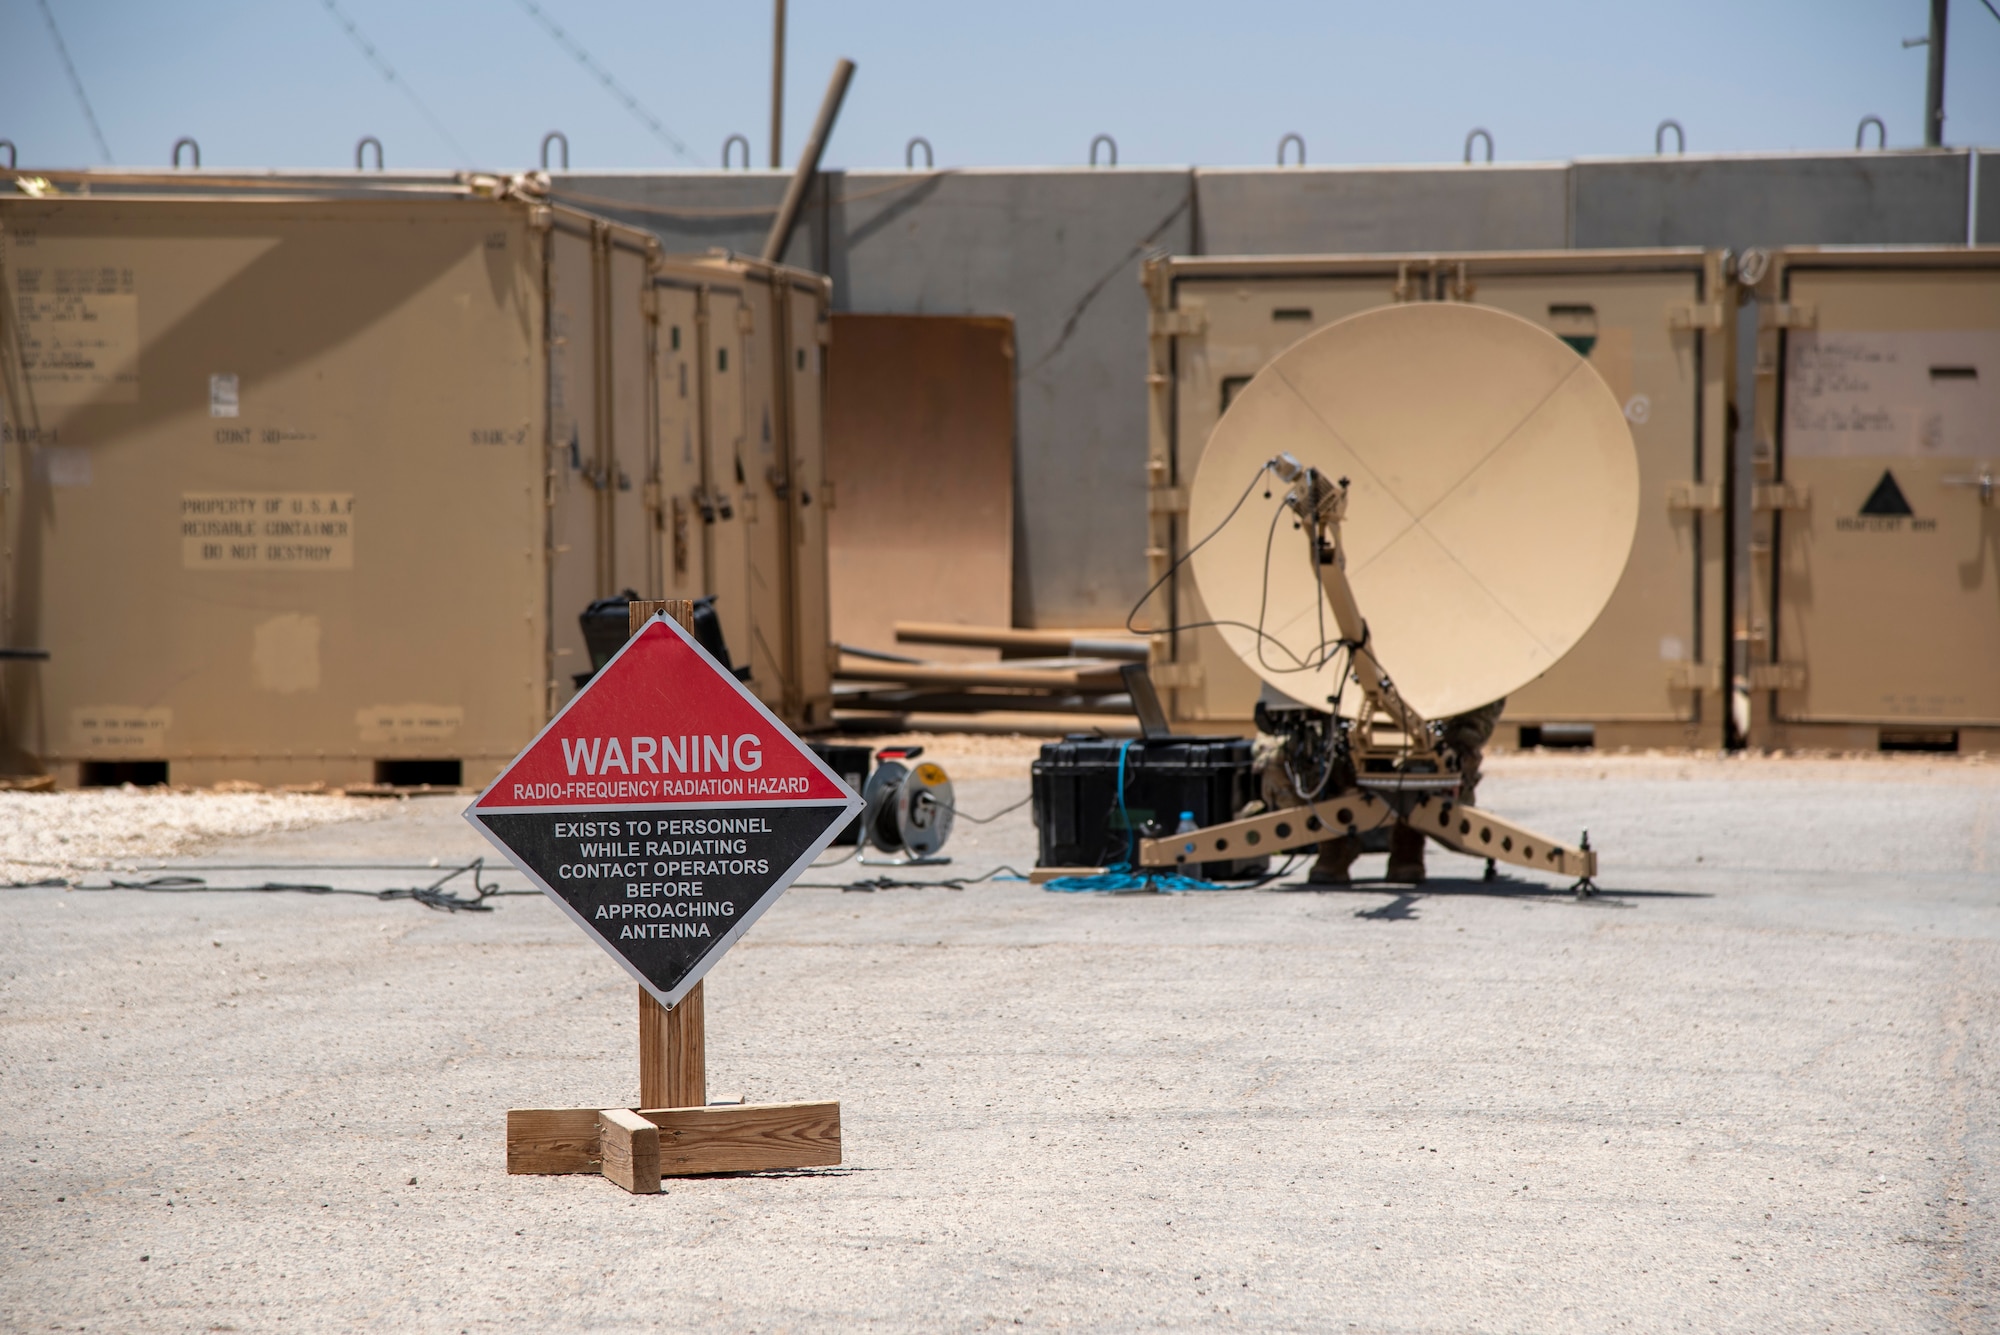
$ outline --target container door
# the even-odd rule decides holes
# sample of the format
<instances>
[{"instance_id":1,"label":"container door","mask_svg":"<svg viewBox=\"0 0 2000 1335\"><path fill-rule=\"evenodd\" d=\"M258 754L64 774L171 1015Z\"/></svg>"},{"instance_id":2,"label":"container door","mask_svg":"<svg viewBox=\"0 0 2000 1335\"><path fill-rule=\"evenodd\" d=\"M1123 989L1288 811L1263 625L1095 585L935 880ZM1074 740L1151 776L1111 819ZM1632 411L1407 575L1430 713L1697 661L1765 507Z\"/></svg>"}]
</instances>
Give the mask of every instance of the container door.
<instances>
[{"instance_id":1,"label":"container door","mask_svg":"<svg viewBox=\"0 0 2000 1335\"><path fill-rule=\"evenodd\" d=\"M773 307L773 285L760 279L747 284L741 325L743 374L740 380L745 410L744 435L743 530L751 596L749 641L740 650L732 643L738 662L751 664L753 690L781 716L796 717L796 690L791 649L792 565L790 542L788 457L780 439L779 365L782 313Z\"/></svg>"},{"instance_id":2,"label":"container door","mask_svg":"<svg viewBox=\"0 0 2000 1335\"><path fill-rule=\"evenodd\" d=\"M708 593L702 516L706 479L703 469L701 406L702 366L698 346L698 296L694 288L664 285L656 287L656 352L658 420L654 474L647 480L650 517L657 535L656 556L664 598L695 598Z\"/></svg>"},{"instance_id":3,"label":"container door","mask_svg":"<svg viewBox=\"0 0 2000 1335\"><path fill-rule=\"evenodd\" d=\"M608 562L606 594L629 589L644 597L663 597L660 566L655 558L655 531L644 483L654 470L650 300L647 258L642 252L606 244L603 263L606 278L604 326L606 330L606 465L602 479Z\"/></svg>"},{"instance_id":4,"label":"container door","mask_svg":"<svg viewBox=\"0 0 2000 1335\"><path fill-rule=\"evenodd\" d=\"M1784 491L1798 498L1776 514L1775 671L1770 677L1779 722L1897 725L2000 726L2000 497L1991 479L2000 469L2000 269L1791 270L1785 299L1793 311L1812 311L1811 324L1784 335L1780 451Z\"/></svg>"},{"instance_id":5,"label":"container door","mask_svg":"<svg viewBox=\"0 0 2000 1335\"><path fill-rule=\"evenodd\" d=\"M1179 310L1199 313L1194 333L1176 339L1176 417L1173 485L1183 491L1192 484L1206 442L1233 397L1272 359L1315 329L1399 298L1395 277L1371 274L1346 278L1183 281L1177 285ZM1158 673L1171 688L1171 713L1176 720L1249 726L1262 681L1238 660L1217 632L1204 628L1176 633L1175 658L1185 668ZM1178 625L1207 622L1209 615L1184 567L1172 583ZM1184 509L1175 550L1182 552L1203 535L1186 533Z\"/></svg>"},{"instance_id":6,"label":"container door","mask_svg":"<svg viewBox=\"0 0 2000 1335\"><path fill-rule=\"evenodd\" d=\"M598 411L595 260L593 240L557 229L549 232L548 375L550 474L549 552L551 665L549 705L551 713L574 694L576 674L589 672L590 662L577 618L600 593L598 540Z\"/></svg>"},{"instance_id":7,"label":"container door","mask_svg":"<svg viewBox=\"0 0 2000 1335\"><path fill-rule=\"evenodd\" d=\"M753 595L746 534L751 522L746 510L754 501L747 485L750 474L744 430L744 335L739 324L745 307L739 290L711 289L705 295L702 356L704 371L701 407L706 419L706 475L709 484L702 514L706 553L707 593L713 594L725 641L735 665L751 663Z\"/></svg>"},{"instance_id":8,"label":"container door","mask_svg":"<svg viewBox=\"0 0 2000 1335\"><path fill-rule=\"evenodd\" d=\"M1639 459L1641 501L1636 535L1622 579L1596 623L1552 669L1508 699L1507 719L1516 723L1572 722L1593 724L1609 736L1617 724L1693 724L1705 697L1693 687L1697 667L1719 688L1726 647L1719 615L1703 626L1703 557L1722 561L1721 509L1704 512L1681 503L1703 479L1702 333L1685 327L1670 328L1669 312L1702 302L1700 272L1477 277L1473 298L1547 327L1589 360L1624 409ZM1518 516L1524 541L1548 516ZM1719 708L1709 709L1717 731L1708 744L1721 745ZM1681 740L1670 735L1643 737L1649 742Z\"/></svg>"},{"instance_id":9,"label":"container door","mask_svg":"<svg viewBox=\"0 0 2000 1335\"><path fill-rule=\"evenodd\" d=\"M808 726L831 722L831 645L828 534L829 522L824 449L825 365L830 328L825 291L819 288L790 288L785 333L784 375L788 378L787 417L789 421L794 605L793 640L800 721Z\"/></svg>"}]
</instances>

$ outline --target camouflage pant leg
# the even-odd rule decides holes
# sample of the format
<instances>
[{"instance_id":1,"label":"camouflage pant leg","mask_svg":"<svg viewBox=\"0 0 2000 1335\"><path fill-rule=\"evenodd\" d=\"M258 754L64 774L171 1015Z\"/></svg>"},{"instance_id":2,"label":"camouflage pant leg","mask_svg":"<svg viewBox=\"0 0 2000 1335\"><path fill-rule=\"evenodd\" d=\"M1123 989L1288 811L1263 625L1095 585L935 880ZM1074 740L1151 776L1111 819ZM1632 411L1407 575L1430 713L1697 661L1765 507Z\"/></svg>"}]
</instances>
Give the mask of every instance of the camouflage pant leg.
<instances>
[{"instance_id":1,"label":"camouflage pant leg","mask_svg":"<svg viewBox=\"0 0 2000 1335\"><path fill-rule=\"evenodd\" d=\"M1442 732L1442 743L1458 760L1461 775L1460 800L1468 805L1476 805L1476 794L1481 774L1484 747L1491 738L1505 705L1504 699L1446 720Z\"/></svg>"}]
</instances>

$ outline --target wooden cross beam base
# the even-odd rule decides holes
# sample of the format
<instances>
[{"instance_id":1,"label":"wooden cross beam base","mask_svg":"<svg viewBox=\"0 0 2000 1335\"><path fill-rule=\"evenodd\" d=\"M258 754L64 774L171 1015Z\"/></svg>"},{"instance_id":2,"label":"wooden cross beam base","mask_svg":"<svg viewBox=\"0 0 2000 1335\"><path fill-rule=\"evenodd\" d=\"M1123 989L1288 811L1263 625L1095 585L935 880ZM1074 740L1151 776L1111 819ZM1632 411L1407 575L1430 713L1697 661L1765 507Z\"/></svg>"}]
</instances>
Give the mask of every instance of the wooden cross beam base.
<instances>
[{"instance_id":1,"label":"wooden cross beam base","mask_svg":"<svg viewBox=\"0 0 2000 1335\"><path fill-rule=\"evenodd\" d=\"M652 1109L513 1109L507 1114L507 1171L511 1174L599 1173L632 1193L658 1193L662 1177L838 1166L841 1161L840 1111L838 1101Z\"/></svg>"}]
</instances>

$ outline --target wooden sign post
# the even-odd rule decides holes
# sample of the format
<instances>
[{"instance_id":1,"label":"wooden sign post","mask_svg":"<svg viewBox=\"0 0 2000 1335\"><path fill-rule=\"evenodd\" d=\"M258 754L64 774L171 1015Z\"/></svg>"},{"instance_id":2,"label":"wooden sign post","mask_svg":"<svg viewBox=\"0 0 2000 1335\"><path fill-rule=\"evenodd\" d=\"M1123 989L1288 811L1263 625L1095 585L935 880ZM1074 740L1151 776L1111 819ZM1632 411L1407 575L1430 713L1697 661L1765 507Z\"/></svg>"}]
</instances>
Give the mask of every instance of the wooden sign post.
<instances>
[{"instance_id":1,"label":"wooden sign post","mask_svg":"<svg viewBox=\"0 0 2000 1335\"><path fill-rule=\"evenodd\" d=\"M708 1105L706 1093L704 999L702 981L692 982L669 1007L654 992L664 981L642 972L584 918L575 899L552 888L547 863L535 855L552 842L551 830L523 827L521 809L491 805L500 781L467 812L484 833L639 977L639 1107L512 1109L507 1115L507 1169L514 1174L599 1173L632 1193L659 1192L662 1177L831 1166L841 1162L840 1111L835 1101L752 1105ZM629 603L629 634L635 638L661 612L691 634L675 638L692 645L693 603L684 599ZM800 805L825 809L811 811L795 872L823 846L817 817L828 820L826 839L850 817L850 807L822 796ZM799 745L770 719L782 739L741 733L736 751L738 769L763 769L765 756L781 744ZM638 769L643 744L657 773L667 773L666 748L677 736L633 737L629 762L621 750L619 763L628 775ZM811 793L811 775L759 776L765 790ZM754 918L776 893L767 885L744 916ZM709 902L694 907L737 914L736 902ZM567 708L522 756L526 760L569 712ZM745 764L745 741L761 742L755 765ZM665 827L667 821L625 820L623 834L633 825ZM564 739L564 756L582 755L585 740L577 738L575 752ZM676 864L661 862L659 875L673 875ZM658 807L609 808L653 814ZM787 843L777 857L790 858L795 846ZM628 895L647 888L628 885Z\"/></svg>"}]
</instances>

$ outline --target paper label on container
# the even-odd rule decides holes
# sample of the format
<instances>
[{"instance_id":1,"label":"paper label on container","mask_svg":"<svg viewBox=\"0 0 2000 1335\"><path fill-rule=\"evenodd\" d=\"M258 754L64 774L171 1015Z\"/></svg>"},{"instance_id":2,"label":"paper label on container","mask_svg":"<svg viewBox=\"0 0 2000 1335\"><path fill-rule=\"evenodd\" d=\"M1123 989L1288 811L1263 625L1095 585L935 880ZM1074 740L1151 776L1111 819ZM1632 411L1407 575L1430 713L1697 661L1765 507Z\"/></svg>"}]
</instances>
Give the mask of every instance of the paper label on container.
<instances>
[{"instance_id":1,"label":"paper label on container","mask_svg":"<svg viewBox=\"0 0 2000 1335\"><path fill-rule=\"evenodd\" d=\"M1885 332L1805 330L1789 335L1786 374L1784 447L1787 457L1898 457L1964 459L2000 457L2000 330L1928 330Z\"/></svg>"},{"instance_id":2,"label":"paper label on container","mask_svg":"<svg viewBox=\"0 0 2000 1335\"><path fill-rule=\"evenodd\" d=\"M30 401L38 406L68 406L99 402L134 402L138 399L139 335L133 273L129 268L20 265L12 269L16 323L19 330L22 373Z\"/></svg>"},{"instance_id":3,"label":"paper label on container","mask_svg":"<svg viewBox=\"0 0 2000 1335\"><path fill-rule=\"evenodd\" d=\"M464 710L459 706L414 703L401 705L383 705L367 707L357 711L356 718L360 743L397 746L422 745L447 742L456 736L463 722Z\"/></svg>"},{"instance_id":4,"label":"paper label on container","mask_svg":"<svg viewBox=\"0 0 2000 1335\"><path fill-rule=\"evenodd\" d=\"M184 568L205 570L342 571L353 569L353 494L324 492L294 493L206 492L182 494L179 504Z\"/></svg>"},{"instance_id":5,"label":"paper label on container","mask_svg":"<svg viewBox=\"0 0 2000 1335\"><path fill-rule=\"evenodd\" d=\"M73 751L95 757L107 756L160 757L165 754L167 734L173 713L169 708L104 705L73 708L70 714L69 743Z\"/></svg>"},{"instance_id":6,"label":"paper label on container","mask_svg":"<svg viewBox=\"0 0 2000 1335\"><path fill-rule=\"evenodd\" d=\"M210 415L215 418L234 418L240 416L239 379L235 373L215 373L209 377Z\"/></svg>"}]
</instances>

